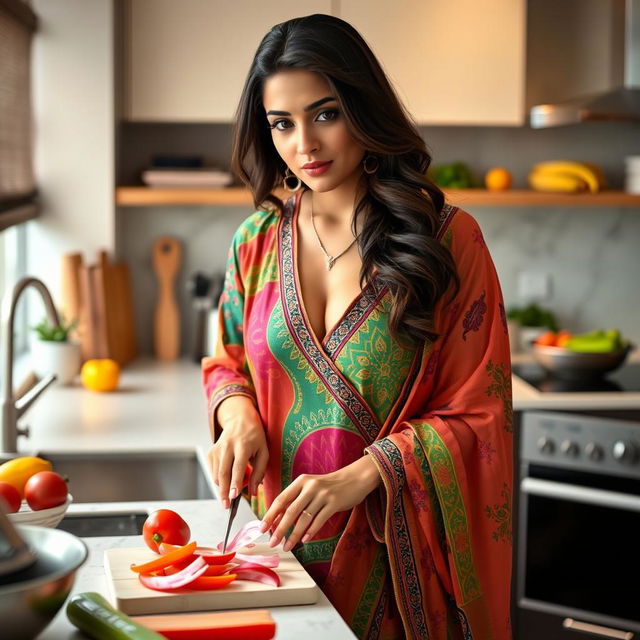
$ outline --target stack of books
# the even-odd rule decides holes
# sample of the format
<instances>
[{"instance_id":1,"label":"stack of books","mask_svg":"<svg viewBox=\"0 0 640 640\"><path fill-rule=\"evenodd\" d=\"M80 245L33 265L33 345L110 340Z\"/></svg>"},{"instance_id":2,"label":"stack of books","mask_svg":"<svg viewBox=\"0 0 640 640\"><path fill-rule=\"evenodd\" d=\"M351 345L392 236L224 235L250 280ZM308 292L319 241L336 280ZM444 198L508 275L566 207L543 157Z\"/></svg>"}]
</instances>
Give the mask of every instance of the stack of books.
<instances>
[{"instance_id":1,"label":"stack of books","mask_svg":"<svg viewBox=\"0 0 640 640\"><path fill-rule=\"evenodd\" d=\"M189 169L151 168L142 172L142 180L144 184L150 187L171 188L222 188L227 186L232 183L233 179L231 173L213 168L199 168Z\"/></svg>"}]
</instances>

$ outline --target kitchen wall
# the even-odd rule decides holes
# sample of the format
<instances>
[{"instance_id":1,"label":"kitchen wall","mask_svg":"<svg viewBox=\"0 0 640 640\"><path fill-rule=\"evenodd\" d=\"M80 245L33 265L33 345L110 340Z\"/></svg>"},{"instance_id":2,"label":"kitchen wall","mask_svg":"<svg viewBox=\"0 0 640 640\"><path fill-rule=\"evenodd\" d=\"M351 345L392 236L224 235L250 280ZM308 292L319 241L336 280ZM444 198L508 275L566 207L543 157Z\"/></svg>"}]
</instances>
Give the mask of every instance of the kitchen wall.
<instances>
[{"instance_id":1,"label":"kitchen wall","mask_svg":"<svg viewBox=\"0 0 640 640\"><path fill-rule=\"evenodd\" d=\"M28 224L28 272L43 279L57 294L57 278L53 278L52 263L64 252L83 249L93 254L99 248L112 249L115 241L114 207L115 151L113 130L114 112L114 65L115 54L113 36L114 11L111 2L101 2L33 0L31 4L39 19L39 29L33 45L33 91L35 131L35 161L43 213L42 217Z\"/></svg>"},{"instance_id":2,"label":"kitchen wall","mask_svg":"<svg viewBox=\"0 0 640 640\"><path fill-rule=\"evenodd\" d=\"M550 298L542 303L556 311L562 325L579 332L601 326L618 328L640 345L640 311L638 281L640 274L640 211L636 208L557 207L497 208L466 206L464 202L453 202L471 212L481 224L497 267L508 306L520 303L517 289L518 275L524 271L549 274L552 281ZM441 127L421 129L436 163L458 160L467 162L480 177L490 166L506 166L513 172L516 187L526 187L526 176L532 164L543 159L564 158L600 163L613 188L623 188L624 156L640 153L640 125L598 123L543 130L527 128ZM152 312L155 299L155 281L149 253L155 236L168 233L177 235L185 244L184 264L177 289L183 316L183 347L188 353L195 320L186 286L187 279L196 269L210 273L223 271L229 242L236 227L252 210L248 207L123 207L118 211L116 244L120 257L129 260L133 268L138 328L141 347L150 353ZM131 184L150 158L139 150L154 147L157 152L202 153L211 164L227 165L230 149L230 127L223 125L156 125L126 124L123 131L119 182Z\"/></svg>"}]
</instances>

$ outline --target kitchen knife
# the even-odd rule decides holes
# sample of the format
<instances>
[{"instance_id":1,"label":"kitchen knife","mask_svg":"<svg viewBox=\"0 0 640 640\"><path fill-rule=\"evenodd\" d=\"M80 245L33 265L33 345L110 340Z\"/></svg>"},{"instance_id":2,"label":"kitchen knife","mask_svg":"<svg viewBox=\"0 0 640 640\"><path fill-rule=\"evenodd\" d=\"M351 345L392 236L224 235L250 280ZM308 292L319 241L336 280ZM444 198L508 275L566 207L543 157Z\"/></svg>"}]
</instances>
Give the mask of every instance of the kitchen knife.
<instances>
[{"instance_id":1,"label":"kitchen knife","mask_svg":"<svg viewBox=\"0 0 640 640\"><path fill-rule=\"evenodd\" d=\"M237 513L240 497L241 499L241 494L238 494L230 503L228 523L223 543L222 553L225 553L230 532L232 524L234 520Z\"/></svg>"},{"instance_id":2,"label":"kitchen knife","mask_svg":"<svg viewBox=\"0 0 640 640\"><path fill-rule=\"evenodd\" d=\"M238 508L242 493L241 491L236 497L232 499L230 504L228 521L225 535L224 537L222 553L225 553L231 528L233 522L237 513ZM247 465L243 480L243 488L247 486L251 475L252 469L251 465Z\"/></svg>"}]
</instances>

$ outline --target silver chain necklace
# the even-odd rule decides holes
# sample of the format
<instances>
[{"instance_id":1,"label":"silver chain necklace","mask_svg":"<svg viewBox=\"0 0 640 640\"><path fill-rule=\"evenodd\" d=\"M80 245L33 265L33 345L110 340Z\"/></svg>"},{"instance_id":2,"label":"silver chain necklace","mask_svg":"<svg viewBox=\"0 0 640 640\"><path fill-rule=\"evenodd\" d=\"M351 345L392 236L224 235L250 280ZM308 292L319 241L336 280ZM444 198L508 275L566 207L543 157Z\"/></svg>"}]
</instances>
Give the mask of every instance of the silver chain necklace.
<instances>
[{"instance_id":1,"label":"silver chain necklace","mask_svg":"<svg viewBox=\"0 0 640 640\"><path fill-rule=\"evenodd\" d=\"M326 250L320 238L315 223L315 216L313 210L313 204L311 199L310 203L312 227L319 246L326 260L327 266L327 270L330 271L338 259L348 252L358 239L359 235L355 236L352 242L341 252L335 256L331 256Z\"/></svg>"}]
</instances>

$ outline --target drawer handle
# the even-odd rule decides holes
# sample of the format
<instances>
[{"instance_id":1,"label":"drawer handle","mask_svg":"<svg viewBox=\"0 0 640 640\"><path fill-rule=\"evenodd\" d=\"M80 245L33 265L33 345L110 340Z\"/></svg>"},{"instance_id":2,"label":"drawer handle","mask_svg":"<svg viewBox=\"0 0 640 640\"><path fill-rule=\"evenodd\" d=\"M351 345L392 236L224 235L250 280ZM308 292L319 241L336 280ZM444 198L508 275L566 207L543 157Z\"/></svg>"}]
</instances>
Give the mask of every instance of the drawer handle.
<instances>
[{"instance_id":1,"label":"drawer handle","mask_svg":"<svg viewBox=\"0 0 640 640\"><path fill-rule=\"evenodd\" d=\"M574 620L571 618L565 618L563 622L563 627L571 630L590 633L607 638L611 638L619 640L633 640L634 634L631 632L623 631L607 627Z\"/></svg>"}]
</instances>

